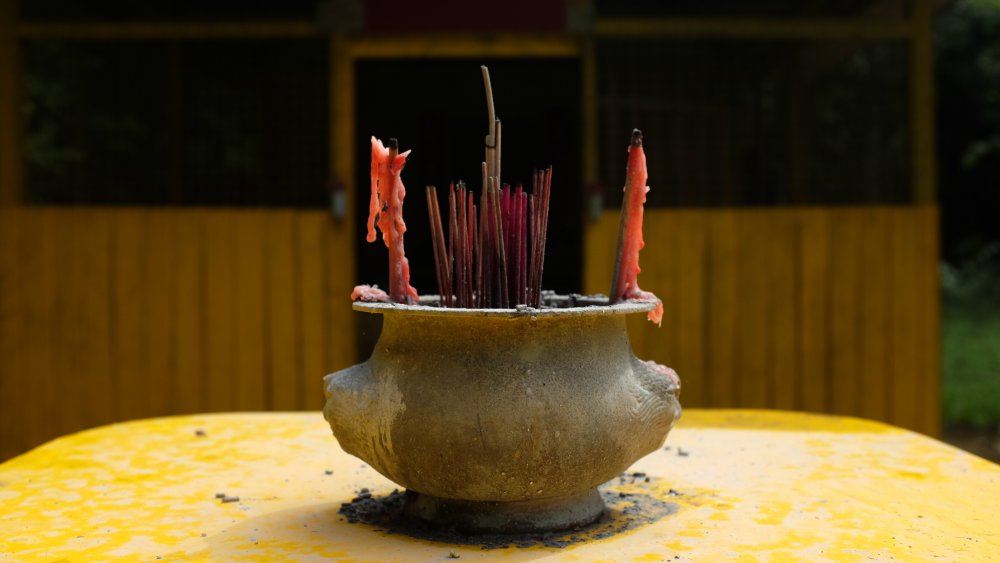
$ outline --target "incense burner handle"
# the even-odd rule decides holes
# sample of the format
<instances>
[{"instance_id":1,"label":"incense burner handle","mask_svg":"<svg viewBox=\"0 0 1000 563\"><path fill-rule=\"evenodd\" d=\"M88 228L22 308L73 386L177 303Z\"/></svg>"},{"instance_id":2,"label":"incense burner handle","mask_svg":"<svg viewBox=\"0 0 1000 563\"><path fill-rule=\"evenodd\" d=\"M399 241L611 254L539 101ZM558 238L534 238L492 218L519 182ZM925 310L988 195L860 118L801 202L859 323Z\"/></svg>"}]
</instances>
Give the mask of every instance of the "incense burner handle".
<instances>
[{"instance_id":1,"label":"incense burner handle","mask_svg":"<svg viewBox=\"0 0 1000 563\"><path fill-rule=\"evenodd\" d=\"M324 376L324 389L326 401L323 413L342 449L346 452L369 462L380 459L391 449L391 440L387 439L392 422L403 406L393 381L375 380L370 360Z\"/></svg>"},{"instance_id":2,"label":"incense burner handle","mask_svg":"<svg viewBox=\"0 0 1000 563\"><path fill-rule=\"evenodd\" d=\"M652 361L645 361L632 356L632 368L641 392L637 396L637 415L652 432L658 436L656 448L661 445L667 434L681 414L681 406L679 401L681 382L676 372L671 368Z\"/></svg>"}]
</instances>

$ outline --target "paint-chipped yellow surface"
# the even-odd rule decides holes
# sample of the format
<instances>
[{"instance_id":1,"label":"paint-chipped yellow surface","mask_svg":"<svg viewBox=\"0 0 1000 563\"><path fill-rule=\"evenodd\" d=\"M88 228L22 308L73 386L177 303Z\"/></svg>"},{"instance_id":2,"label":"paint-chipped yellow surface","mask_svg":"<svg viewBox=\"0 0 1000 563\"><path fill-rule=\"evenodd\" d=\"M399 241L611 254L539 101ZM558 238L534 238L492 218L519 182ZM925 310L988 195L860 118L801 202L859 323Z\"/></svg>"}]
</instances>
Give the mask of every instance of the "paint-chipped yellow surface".
<instances>
[{"instance_id":1,"label":"paint-chipped yellow surface","mask_svg":"<svg viewBox=\"0 0 1000 563\"><path fill-rule=\"evenodd\" d=\"M1000 555L1000 467L921 435L858 419L766 411L691 410L687 411L663 449L637 462L631 471L643 471L653 479L647 489L675 506L671 515L619 535L562 548L545 547L486 549L418 540L342 520L337 510L364 486L381 495L396 487L364 464L340 450L319 413L222 414L145 420L99 428L59 439L0 465L0 561L82 562L103 561L377 561L466 560L672 561L765 560L898 560L987 561ZM238 502L221 503L216 492L240 497Z\"/></svg>"}]
</instances>

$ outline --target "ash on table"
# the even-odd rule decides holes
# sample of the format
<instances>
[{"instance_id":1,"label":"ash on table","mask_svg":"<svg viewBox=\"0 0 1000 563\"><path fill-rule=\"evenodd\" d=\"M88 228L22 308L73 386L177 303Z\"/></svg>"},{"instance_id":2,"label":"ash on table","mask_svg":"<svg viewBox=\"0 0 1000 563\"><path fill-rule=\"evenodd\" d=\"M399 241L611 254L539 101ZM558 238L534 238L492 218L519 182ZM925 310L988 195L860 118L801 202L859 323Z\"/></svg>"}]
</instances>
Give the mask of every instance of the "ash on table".
<instances>
[{"instance_id":1,"label":"ash on table","mask_svg":"<svg viewBox=\"0 0 1000 563\"><path fill-rule=\"evenodd\" d=\"M599 488L607 508L601 519L589 526L558 532L507 534L464 534L452 528L433 528L424 523L403 518L402 511L407 495L397 489L386 495L375 495L366 488L359 490L351 501L343 503L338 513L349 523L366 525L389 534L402 534L426 540L455 545L479 546L483 549L496 549L514 546L524 548L536 546L564 548L578 543L608 538L657 521L677 511L677 504L659 499L654 490L654 478L640 472L622 474L619 479ZM620 489L627 484L628 490Z\"/></svg>"}]
</instances>

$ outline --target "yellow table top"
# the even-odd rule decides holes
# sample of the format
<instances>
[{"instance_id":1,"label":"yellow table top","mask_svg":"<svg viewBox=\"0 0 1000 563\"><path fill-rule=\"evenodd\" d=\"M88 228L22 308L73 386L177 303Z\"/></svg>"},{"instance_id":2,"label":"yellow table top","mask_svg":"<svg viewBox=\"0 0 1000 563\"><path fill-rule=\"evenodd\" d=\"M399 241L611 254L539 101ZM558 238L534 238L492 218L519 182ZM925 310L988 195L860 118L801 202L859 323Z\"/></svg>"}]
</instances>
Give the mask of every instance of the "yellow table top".
<instances>
[{"instance_id":1,"label":"yellow table top","mask_svg":"<svg viewBox=\"0 0 1000 563\"><path fill-rule=\"evenodd\" d=\"M654 499L666 510L660 519L563 547L536 543L527 547L486 548L475 545L455 545L388 533L363 523L351 523L337 512L364 487L378 497L396 487L362 462L341 452L319 413L267 413L203 415L144 420L104 427L60 438L0 465L0 561L88 562L115 559L140 561L431 560L447 559L621 561L756 559L783 560L909 560L982 561L1000 557L1000 466L921 435L866 420L786 412L689 409L668 439L667 446L636 463L630 471L648 475L610 483L626 502L633 494ZM238 501L222 503L217 492L239 497Z\"/></svg>"}]
</instances>

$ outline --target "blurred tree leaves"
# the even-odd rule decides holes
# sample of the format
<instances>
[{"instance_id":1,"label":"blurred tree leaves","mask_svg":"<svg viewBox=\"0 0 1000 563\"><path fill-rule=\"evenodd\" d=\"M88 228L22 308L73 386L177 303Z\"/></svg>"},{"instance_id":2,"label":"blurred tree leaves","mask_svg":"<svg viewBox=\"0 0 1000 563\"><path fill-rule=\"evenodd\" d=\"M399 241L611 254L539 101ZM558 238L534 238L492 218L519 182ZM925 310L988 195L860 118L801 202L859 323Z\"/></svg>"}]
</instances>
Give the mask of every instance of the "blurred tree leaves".
<instances>
[{"instance_id":1,"label":"blurred tree leaves","mask_svg":"<svg viewBox=\"0 0 1000 563\"><path fill-rule=\"evenodd\" d=\"M1000 204L1000 0L959 0L938 15L935 29L938 119L939 191L943 208L944 252L950 260L961 260L968 239L1000 240L1000 223L995 216Z\"/></svg>"}]
</instances>

